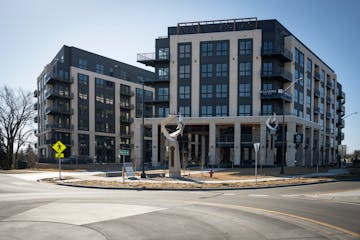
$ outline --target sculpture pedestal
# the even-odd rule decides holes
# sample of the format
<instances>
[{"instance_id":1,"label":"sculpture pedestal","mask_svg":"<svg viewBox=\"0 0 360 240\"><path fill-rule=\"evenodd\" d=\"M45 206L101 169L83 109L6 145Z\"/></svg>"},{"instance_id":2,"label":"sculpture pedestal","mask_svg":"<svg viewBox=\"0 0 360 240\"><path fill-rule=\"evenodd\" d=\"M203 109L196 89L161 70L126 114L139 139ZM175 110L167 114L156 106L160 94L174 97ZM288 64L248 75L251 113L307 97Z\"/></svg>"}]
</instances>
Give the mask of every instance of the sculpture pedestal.
<instances>
[{"instance_id":1,"label":"sculpture pedestal","mask_svg":"<svg viewBox=\"0 0 360 240\"><path fill-rule=\"evenodd\" d=\"M179 146L178 141L168 141L169 151L169 177L171 177L176 178L181 177L181 172L180 157Z\"/></svg>"}]
</instances>

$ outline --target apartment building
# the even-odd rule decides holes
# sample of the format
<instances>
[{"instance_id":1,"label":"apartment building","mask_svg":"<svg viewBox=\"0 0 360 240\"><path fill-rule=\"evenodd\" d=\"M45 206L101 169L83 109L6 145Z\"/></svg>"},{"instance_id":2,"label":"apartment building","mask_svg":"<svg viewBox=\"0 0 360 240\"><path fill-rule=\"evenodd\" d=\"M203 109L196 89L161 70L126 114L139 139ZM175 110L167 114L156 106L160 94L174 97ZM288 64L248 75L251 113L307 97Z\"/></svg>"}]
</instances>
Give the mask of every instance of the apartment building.
<instances>
[{"instance_id":1,"label":"apartment building","mask_svg":"<svg viewBox=\"0 0 360 240\"><path fill-rule=\"evenodd\" d=\"M54 162L54 152L51 147L58 140L62 141L67 147L64 153L66 158L72 156L79 156L88 159L87 162L100 163L112 163L120 161L118 154L120 149L130 149L130 156L125 160L130 161L133 157L133 144L134 118L142 115L142 96L144 88L144 99L153 99L153 88L141 84L154 80L154 73L111 59L73 47L63 46L50 63L46 65L37 80L37 90L33 93L38 100L34 107L39 113L34 119L38 126L37 132L38 142L38 152L39 162ZM144 116L152 118L153 106L144 105Z\"/></svg>"},{"instance_id":2,"label":"apartment building","mask_svg":"<svg viewBox=\"0 0 360 240\"><path fill-rule=\"evenodd\" d=\"M251 166L255 158L253 143L260 142L259 160L261 165L272 166L281 165L284 156L286 166L307 166L336 164L338 158L337 148L343 139L345 95L333 69L280 23L276 20L259 20L255 18L210 21L186 22L168 28L167 36L155 39L155 53L138 54L138 62L155 68L155 77L151 84L155 91L155 99L150 101L154 104L154 118L145 118L145 127L147 134L146 161L150 161L154 167L166 164L167 158L166 143L159 130L161 120L170 113L183 115L186 126L183 136L179 138L181 160L188 165L198 165L203 164L225 166ZM141 119L135 118L134 155L135 159L141 159ZM279 123L279 130L274 134L268 133L265 121L275 112ZM286 133L282 136L283 125ZM284 114L284 125L281 119Z\"/></svg>"}]
</instances>

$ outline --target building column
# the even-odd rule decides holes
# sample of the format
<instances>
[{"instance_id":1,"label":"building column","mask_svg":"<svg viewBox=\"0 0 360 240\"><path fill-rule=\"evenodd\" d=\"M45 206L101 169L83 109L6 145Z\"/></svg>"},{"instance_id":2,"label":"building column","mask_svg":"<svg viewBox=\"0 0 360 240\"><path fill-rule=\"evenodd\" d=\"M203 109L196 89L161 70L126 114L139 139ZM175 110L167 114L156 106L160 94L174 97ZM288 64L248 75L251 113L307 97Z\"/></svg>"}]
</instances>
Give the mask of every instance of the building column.
<instances>
[{"instance_id":1,"label":"building column","mask_svg":"<svg viewBox=\"0 0 360 240\"><path fill-rule=\"evenodd\" d=\"M266 148L266 134L267 128L266 130L266 125L265 123L261 123L260 126L260 152L259 161L259 165L267 165L265 157L267 155L265 154L269 155L267 152L266 154L267 149Z\"/></svg>"},{"instance_id":2,"label":"building column","mask_svg":"<svg viewBox=\"0 0 360 240\"><path fill-rule=\"evenodd\" d=\"M305 147L304 149L306 142L306 136L305 125L302 125L301 128L301 132L303 135L303 142L299 147L298 151L300 151L300 157L299 161L301 162L301 166L306 166L305 158L306 156Z\"/></svg>"},{"instance_id":3,"label":"building column","mask_svg":"<svg viewBox=\"0 0 360 240\"><path fill-rule=\"evenodd\" d=\"M286 157L287 166L291 166L289 167L295 166L296 148L295 144L293 144L293 137L296 132L296 123L292 121L287 123L287 124L286 143L287 143L286 155L287 159Z\"/></svg>"},{"instance_id":4,"label":"building column","mask_svg":"<svg viewBox=\"0 0 360 240\"><path fill-rule=\"evenodd\" d=\"M155 121L155 123L152 123L152 166L155 167L159 166L158 155L158 140L159 136L158 132L158 125Z\"/></svg>"},{"instance_id":5,"label":"building column","mask_svg":"<svg viewBox=\"0 0 360 240\"><path fill-rule=\"evenodd\" d=\"M208 154L209 158L209 162L211 165L215 165L216 161L216 127L215 123L210 123L209 126L209 152Z\"/></svg>"},{"instance_id":6,"label":"building column","mask_svg":"<svg viewBox=\"0 0 360 240\"><path fill-rule=\"evenodd\" d=\"M241 126L239 122L235 122L234 127L234 165L236 166L240 166L241 150L241 141L240 143L241 135Z\"/></svg>"},{"instance_id":7,"label":"building column","mask_svg":"<svg viewBox=\"0 0 360 240\"><path fill-rule=\"evenodd\" d=\"M314 153L313 149L314 145L313 140L314 142L314 129L312 128L310 128L310 136L308 150L310 153L310 166L313 166L314 164Z\"/></svg>"},{"instance_id":8,"label":"building column","mask_svg":"<svg viewBox=\"0 0 360 240\"><path fill-rule=\"evenodd\" d=\"M198 159L199 153L199 135L197 134L195 134L195 160L198 161L199 157Z\"/></svg>"},{"instance_id":9,"label":"building column","mask_svg":"<svg viewBox=\"0 0 360 240\"><path fill-rule=\"evenodd\" d=\"M142 155L142 147L141 130L142 123L141 122L141 118L138 118L134 120L134 159L133 163L136 170L141 168L140 163L141 165Z\"/></svg>"},{"instance_id":10,"label":"building column","mask_svg":"<svg viewBox=\"0 0 360 240\"><path fill-rule=\"evenodd\" d=\"M205 161L206 157L205 148L206 150L205 145L206 138L203 134L201 137L201 168L202 170L205 165Z\"/></svg>"},{"instance_id":11,"label":"building column","mask_svg":"<svg viewBox=\"0 0 360 240\"><path fill-rule=\"evenodd\" d=\"M188 133L188 159L186 160L191 161L192 159L192 134L190 133Z\"/></svg>"}]
</instances>

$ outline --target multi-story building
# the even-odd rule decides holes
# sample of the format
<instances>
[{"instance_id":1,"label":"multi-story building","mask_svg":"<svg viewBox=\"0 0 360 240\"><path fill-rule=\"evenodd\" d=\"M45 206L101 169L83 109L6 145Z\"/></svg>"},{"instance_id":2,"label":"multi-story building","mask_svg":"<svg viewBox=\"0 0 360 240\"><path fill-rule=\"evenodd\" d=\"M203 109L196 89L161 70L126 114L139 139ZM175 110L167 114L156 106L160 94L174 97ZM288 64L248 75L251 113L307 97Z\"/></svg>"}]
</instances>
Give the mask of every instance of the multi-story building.
<instances>
[{"instance_id":1,"label":"multi-story building","mask_svg":"<svg viewBox=\"0 0 360 240\"><path fill-rule=\"evenodd\" d=\"M183 137L179 138L181 158L187 160L187 164L205 164L228 166L249 166L254 159L253 143L260 142L260 164L272 166L281 164L284 152L287 166L303 165L301 166L324 165L337 162L337 147L344 138L341 130L344 126L344 109L345 97L334 71L308 47L276 20L260 20L254 18L207 21L180 23L168 29L168 36L155 39L155 53L147 54L138 54L138 62L155 68L155 79L151 84L155 90L155 117L145 119L145 124L151 144L148 150L153 166L159 166L167 161L166 145L159 130L161 120L169 113L183 114L186 126ZM274 136L268 132L265 122L273 112L277 114L279 129ZM140 128L136 128L134 137L135 147L135 159L141 159L142 154L139 147L141 137ZM284 115L285 134L282 138L282 115ZM140 119L135 119L135 125L140 126Z\"/></svg>"},{"instance_id":2,"label":"multi-story building","mask_svg":"<svg viewBox=\"0 0 360 240\"><path fill-rule=\"evenodd\" d=\"M91 162L104 162L111 163L119 161L118 153L119 149L133 149L133 119L137 116L141 115L142 103L143 82L153 81L154 73L111 59L73 47L63 46L59 52L51 62L47 64L37 80L37 90L33 93L38 100L34 107L39 112L35 120L38 124L37 136L38 140L38 153L40 162L52 162L54 158L54 152L51 147L58 140L62 141L67 147L64 153L65 157L74 156L88 156ZM145 99L152 98L153 92L152 88L144 86ZM152 106L145 106L145 117L152 117ZM128 161L133 158L133 150L130 155Z\"/></svg>"}]
</instances>

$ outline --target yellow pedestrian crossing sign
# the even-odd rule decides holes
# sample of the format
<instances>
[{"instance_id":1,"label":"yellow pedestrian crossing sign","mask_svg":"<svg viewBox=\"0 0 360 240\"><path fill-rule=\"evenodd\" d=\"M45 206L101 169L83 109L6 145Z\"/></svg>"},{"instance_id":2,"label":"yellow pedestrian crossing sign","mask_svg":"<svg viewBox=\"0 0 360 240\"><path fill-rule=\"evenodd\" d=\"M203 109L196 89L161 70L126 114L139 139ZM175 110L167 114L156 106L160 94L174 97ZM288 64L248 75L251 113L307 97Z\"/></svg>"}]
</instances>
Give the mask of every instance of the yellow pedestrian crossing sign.
<instances>
[{"instance_id":1,"label":"yellow pedestrian crossing sign","mask_svg":"<svg viewBox=\"0 0 360 240\"><path fill-rule=\"evenodd\" d=\"M55 158L64 158L64 153L56 153L55 156Z\"/></svg>"},{"instance_id":2,"label":"yellow pedestrian crossing sign","mask_svg":"<svg viewBox=\"0 0 360 240\"><path fill-rule=\"evenodd\" d=\"M67 147L59 140L60 141L58 141L53 145L52 146L52 147L56 153L57 152L59 154L63 152Z\"/></svg>"}]
</instances>

